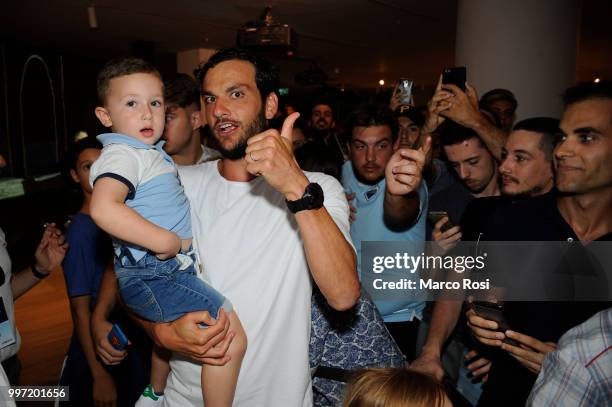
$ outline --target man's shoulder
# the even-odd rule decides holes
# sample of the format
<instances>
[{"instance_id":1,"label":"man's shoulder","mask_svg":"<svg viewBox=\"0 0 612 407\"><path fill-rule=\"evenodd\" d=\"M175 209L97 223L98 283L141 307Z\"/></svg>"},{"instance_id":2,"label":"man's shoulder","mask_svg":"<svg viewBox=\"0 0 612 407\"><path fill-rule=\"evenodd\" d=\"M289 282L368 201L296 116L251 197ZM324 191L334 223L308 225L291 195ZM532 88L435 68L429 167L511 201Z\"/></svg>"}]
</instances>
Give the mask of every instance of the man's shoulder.
<instances>
[{"instance_id":1,"label":"man's shoulder","mask_svg":"<svg viewBox=\"0 0 612 407\"><path fill-rule=\"evenodd\" d=\"M343 188L339 181L335 178L329 175L319 172L312 172L304 171L305 176L309 179L310 182L319 184L325 192L332 192L336 193L343 190Z\"/></svg>"},{"instance_id":2,"label":"man's shoulder","mask_svg":"<svg viewBox=\"0 0 612 407\"><path fill-rule=\"evenodd\" d=\"M570 362L576 362L585 367L586 370L593 380L600 383L609 381L612 373L612 347L609 346L612 341L612 308L608 308L595 314L589 319L583 323L573 328L563 335L559 342L556 352L559 359Z\"/></svg>"}]
</instances>

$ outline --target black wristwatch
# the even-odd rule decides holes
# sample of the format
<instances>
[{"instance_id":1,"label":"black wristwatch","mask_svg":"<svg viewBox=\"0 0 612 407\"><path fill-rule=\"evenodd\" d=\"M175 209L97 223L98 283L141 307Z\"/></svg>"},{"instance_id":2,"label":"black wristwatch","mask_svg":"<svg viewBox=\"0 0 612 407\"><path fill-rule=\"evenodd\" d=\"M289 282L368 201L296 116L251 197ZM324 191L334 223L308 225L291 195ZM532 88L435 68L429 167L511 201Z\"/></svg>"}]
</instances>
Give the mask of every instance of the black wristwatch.
<instances>
[{"instance_id":1,"label":"black wristwatch","mask_svg":"<svg viewBox=\"0 0 612 407\"><path fill-rule=\"evenodd\" d=\"M49 273L43 273L38 270L35 265L36 263L36 261L34 261L31 266L31 270L33 275L37 278L39 279L43 279L49 276L51 274Z\"/></svg>"},{"instance_id":2,"label":"black wristwatch","mask_svg":"<svg viewBox=\"0 0 612 407\"><path fill-rule=\"evenodd\" d=\"M293 201L286 200L287 207L292 213L296 213L303 210L308 210L322 208L324 200L324 196L323 191L320 185L316 183L310 183L306 188L304 194L300 199Z\"/></svg>"}]
</instances>

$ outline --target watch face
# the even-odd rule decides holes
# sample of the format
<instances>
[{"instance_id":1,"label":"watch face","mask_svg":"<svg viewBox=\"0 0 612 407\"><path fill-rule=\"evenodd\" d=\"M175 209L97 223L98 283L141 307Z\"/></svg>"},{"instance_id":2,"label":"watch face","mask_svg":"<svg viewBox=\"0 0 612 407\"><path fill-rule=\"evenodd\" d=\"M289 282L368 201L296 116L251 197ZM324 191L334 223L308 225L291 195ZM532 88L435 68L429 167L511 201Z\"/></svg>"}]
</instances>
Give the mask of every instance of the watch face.
<instances>
[{"instance_id":1,"label":"watch face","mask_svg":"<svg viewBox=\"0 0 612 407\"><path fill-rule=\"evenodd\" d=\"M304 193L302 197L295 201L287 201L287 204L291 212L296 213L302 210L318 209L322 207L324 199L323 192L322 188L316 183L310 183L306 188Z\"/></svg>"},{"instance_id":2,"label":"watch face","mask_svg":"<svg viewBox=\"0 0 612 407\"><path fill-rule=\"evenodd\" d=\"M314 209L322 207L323 203L323 191L319 184L315 183L310 183L306 189L304 197L308 199L308 205L309 209Z\"/></svg>"}]
</instances>

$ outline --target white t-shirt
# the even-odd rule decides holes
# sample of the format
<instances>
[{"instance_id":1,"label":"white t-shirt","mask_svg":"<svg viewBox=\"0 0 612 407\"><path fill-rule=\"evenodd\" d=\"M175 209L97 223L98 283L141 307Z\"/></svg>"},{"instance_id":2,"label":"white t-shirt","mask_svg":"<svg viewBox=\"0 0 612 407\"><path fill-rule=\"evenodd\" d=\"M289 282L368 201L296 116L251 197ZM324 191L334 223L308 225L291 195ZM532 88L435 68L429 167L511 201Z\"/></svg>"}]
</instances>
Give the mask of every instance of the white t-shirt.
<instances>
[{"instance_id":1,"label":"white t-shirt","mask_svg":"<svg viewBox=\"0 0 612 407\"><path fill-rule=\"evenodd\" d=\"M221 158L221 154L216 150L212 148L202 145L201 146L202 150L202 154L196 164L201 164L210 161L216 160L220 158Z\"/></svg>"},{"instance_id":2,"label":"white t-shirt","mask_svg":"<svg viewBox=\"0 0 612 407\"><path fill-rule=\"evenodd\" d=\"M6 249L6 242L4 232L0 228L0 265L4 273L4 282L0 288L0 296L4 304L7 315L12 324L13 334L16 340L15 343L4 348L0 349L0 361L3 361L15 355L19 350L21 343L21 338L15 324L13 297L11 285L10 283L12 275L11 269L12 265L9 255Z\"/></svg>"},{"instance_id":3,"label":"white t-shirt","mask_svg":"<svg viewBox=\"0 0 612 407\"><path fill-rule=\"evenodd\" d=\"M231 182L220 176L216 161L179 169L180 175L192 208L192 226L197 247L202 263L213 286L231 301L247 334L248 346L242 365L233 406L295 407L312 405L312 396L308 357L311 299L311 280L302 243L294 216L288 211L283 195L274 190L261 176L249 182ZM171 361L171 372L165 392L165 406L201 406L200 365L175 356ZM319 183L324 191L325 198L324 205L346 238L350 242L348 205L341 185L333 178L320 173L305 173L311 181Z\"/></svg>"}]
</instances>

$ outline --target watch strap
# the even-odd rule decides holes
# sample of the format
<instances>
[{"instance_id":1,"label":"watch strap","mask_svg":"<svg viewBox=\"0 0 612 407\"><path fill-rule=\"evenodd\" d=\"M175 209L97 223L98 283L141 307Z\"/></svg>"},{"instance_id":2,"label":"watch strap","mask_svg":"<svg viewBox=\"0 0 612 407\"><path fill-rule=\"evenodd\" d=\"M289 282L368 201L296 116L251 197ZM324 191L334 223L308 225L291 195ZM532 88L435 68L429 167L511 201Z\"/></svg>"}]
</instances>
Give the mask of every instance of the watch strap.
<instances>
[{"instance_id":1,"label":"watch strap","mask_svg":"<svg viewBox=\"0 0 612 407\"><path fill-rule=\"evenodd\" d=\"M37 278L39 279L43 279L49 276L50 273L43 273L39 271L36 267L36 261L34 261L31 266L31 270L33 275Z\"/></svg>"}]
</instances>

